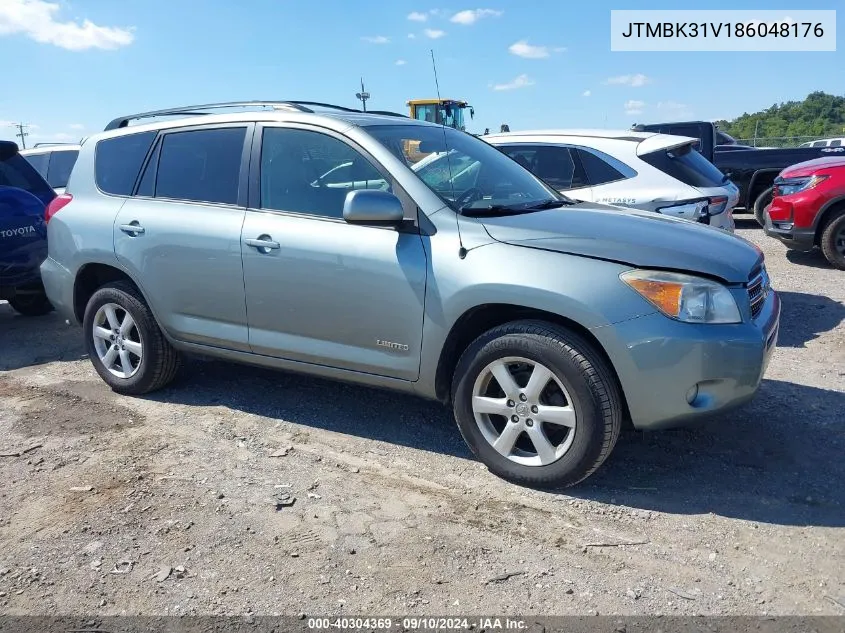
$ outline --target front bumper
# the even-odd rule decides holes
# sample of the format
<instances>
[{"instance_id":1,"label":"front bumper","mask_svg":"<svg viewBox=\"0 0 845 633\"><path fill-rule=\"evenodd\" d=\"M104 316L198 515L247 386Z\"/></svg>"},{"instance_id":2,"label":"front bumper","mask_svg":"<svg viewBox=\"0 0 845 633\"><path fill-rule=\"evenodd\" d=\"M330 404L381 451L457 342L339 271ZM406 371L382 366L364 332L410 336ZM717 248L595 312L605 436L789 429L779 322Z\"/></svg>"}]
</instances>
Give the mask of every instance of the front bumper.
<instances>
[{"instance_id":1,"label":"front bumper","mask_svg":"<svg viewBox=\"0 0 845 633\"><path fill-rule=\"evenodd\" d=\"M795 250L804 251L809 251L813 249L815 245L815 231L811 228L795 228L791 222L774 223L769 214L766 214L764 228L765 234L779 240L790 248Z\"/></svg>"},{"instance_id":2,"label":"front bumper","mask_svg":"<svg viewBox=\"0 0 845 633\"><path fill-rule=\"evenodd\" d=\"M640 429L656 429L686 425L714 413L726 411L750 401L757 392L777 343L781 307L778 295L771 291L755 321L731 325L700 325L677 322L657 313L592 330L606 350L617 372L634 427Z\"/></svg>"}]
</instances>

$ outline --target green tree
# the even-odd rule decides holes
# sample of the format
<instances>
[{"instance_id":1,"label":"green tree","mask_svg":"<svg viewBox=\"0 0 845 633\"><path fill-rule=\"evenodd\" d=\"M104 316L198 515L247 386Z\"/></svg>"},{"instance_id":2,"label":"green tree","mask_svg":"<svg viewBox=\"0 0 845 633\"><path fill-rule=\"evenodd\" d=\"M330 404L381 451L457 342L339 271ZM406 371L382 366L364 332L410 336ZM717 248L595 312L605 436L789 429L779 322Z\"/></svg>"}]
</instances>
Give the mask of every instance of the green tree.
<instances>
[{"instance_id":1,"label":"green tree","mask_svg":"<svg viewBox=\"0 0 845 633\"><path fill-rule=\"evenodd\" d=\"M756 127L757 137L814 136L845 136L845 97L817 91L811 93L802 101L791 101L775 104L768 108L755 113L746 113L731 121L717 121L718 128L735 138L746 139L754 137Z\"/></svg>"}]
</instances>

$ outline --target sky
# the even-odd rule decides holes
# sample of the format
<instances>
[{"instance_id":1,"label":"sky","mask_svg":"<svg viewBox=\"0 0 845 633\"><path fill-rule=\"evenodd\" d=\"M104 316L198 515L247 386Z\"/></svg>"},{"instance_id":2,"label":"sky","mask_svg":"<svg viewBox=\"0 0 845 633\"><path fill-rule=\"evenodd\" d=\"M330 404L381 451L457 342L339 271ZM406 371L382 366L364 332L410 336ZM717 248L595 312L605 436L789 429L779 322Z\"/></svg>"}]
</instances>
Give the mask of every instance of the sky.
<instances>
[{"instance_id":1,"label":"sky","mask_svg":"<svg viewBox=\"0 0 845 633\"><path fill-rule=\"evenodd\" d=\"M610 9L677 9L678 1L466 0L309 0L0 0L0 58L5 61L0 83L0 139L16 140L14 122L30 124L27 146L37 142L73 141L102 130L108 121L120 115L175 106L223 101L301 99L356 107L361 77L371 96L367 108L407 112L407 99L437 96L430 52L435 55L441 96L467 100L475 109L475 119L466 121L468 132L496 131L506 122L511 130L571 127L629 128L634 122L731 119L787 100L802 99L813 90L845 95L845 56L838 42L837 52L611 52L610 47ZM840 1L786 0L745 1L699 0L695 9L835 9Z\"/></svg>"}]
</instances>

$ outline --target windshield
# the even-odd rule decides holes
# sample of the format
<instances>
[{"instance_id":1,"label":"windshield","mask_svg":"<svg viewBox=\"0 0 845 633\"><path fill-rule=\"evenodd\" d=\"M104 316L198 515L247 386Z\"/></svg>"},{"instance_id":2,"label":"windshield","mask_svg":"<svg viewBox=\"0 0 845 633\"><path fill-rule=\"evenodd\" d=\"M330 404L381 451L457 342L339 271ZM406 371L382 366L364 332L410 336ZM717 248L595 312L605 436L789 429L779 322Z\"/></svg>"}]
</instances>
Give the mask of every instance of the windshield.
<instances>
[{"instance_id":1,"label":"windshield","mask_svg":"<svg viewBox=\"0 0 845 633\"><path fill-rule=\"evenodd\" d=\"M491 210L528 211L570 203L569 199L544 184L527 170L493 146L467 133L443 127L416 125L386 125L369 127L367 131L410 167L424 183L455 211L470 215L475 211Z\"/></svg>"}]
</instances>

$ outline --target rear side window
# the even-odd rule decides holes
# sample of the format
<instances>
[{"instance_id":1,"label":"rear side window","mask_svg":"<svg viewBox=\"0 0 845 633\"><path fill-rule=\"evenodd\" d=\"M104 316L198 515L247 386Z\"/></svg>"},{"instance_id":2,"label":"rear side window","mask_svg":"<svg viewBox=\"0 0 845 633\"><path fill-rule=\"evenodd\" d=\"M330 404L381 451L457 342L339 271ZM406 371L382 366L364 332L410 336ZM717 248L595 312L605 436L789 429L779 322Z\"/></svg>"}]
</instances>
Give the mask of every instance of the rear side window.
<instances>
[{"instance_id":1,"label":"rear side window","mask_svg":"<svg viewBox=\"0 0 845 633\"><path fill-rule=\"evenodd\" d=\"M841 146L841 140L839 139L835 139L830 142L830 146L833 147L837 147Z\"/></svg>"},{"instance_id":2,"label":"rear side window","mask_svg":"<svg viewBox=\"0 0 845 633\"><path fill-rule=\"evenodd\" d=\"M76 161L79 152L75 150L53 151L49 161L47 181L54 188L62 188L66 187L72 170Z\"/></svg>"},{"instance_id":3,"label":"rear side window","mask_svg":"<svg viewBox=\"0 0 845 633\"><path fill-rule=\"evenodd\" d=\"M693 150L691 144L668 150L661 150L640 156L643 161L672 177L688 185L695 187L711 187L720 186L727 180L723 173L697 151Z\"/></svg>"},{"instance_id":4,"label":"rear side window","mask_svg":"<svg viewBox=\"0 0 845 633\"><path fill-rule=\"evenodd\" d=\"M145 132L125 135L99 141L96 147L95 165L96 183L100 190L109 194L125 196L130 196L142 164L157 134L155 131Z\"/></svg>"},{"instance_id":5,"label":"rear side window","mask_svg":"<svg viewBox=\"0 0 845 633\"><path fill-rule=\"evenodd\" d=\"M588 181L591 186L596 186L607 183L625 179L624 175L614 167L591 152L583 150L577 150L580 159Z\"/></svg>"},{"instance_id":6,"label":"rear side window","mask_svg":"<svg viewBox=\"0 0 845 633\"><path fill-rule=\"evenodd\" d=\"M27 161L34 167L43 178L47 179L48 169L50 157L50 151L37 154L29 154L24 156Z\"/></svg>"},{"instance_id":7,"label":"rear side window","mask_svg":"<svg viewBox=\"0 0 845 633\"><path fill-rule=\"evenodd\" d=\"M246 131L245 127L220 128L168 133L163 137L159 159L155 187L155 197L202 202L229 204L237 204L241 165Z\"/></svg>"},{"instance_id":8,"label":"rear side window","mask_svg":"<svg viewBox=\"0 0 845 633\"><path fill-rule=\"evenodd\" d=\"M499 147L502 151L556 190L568 190L588 186L587 178L576 152L567 147L546 145L520 145L518 146L505 146Z\"/></svg>"}]
</instances>

